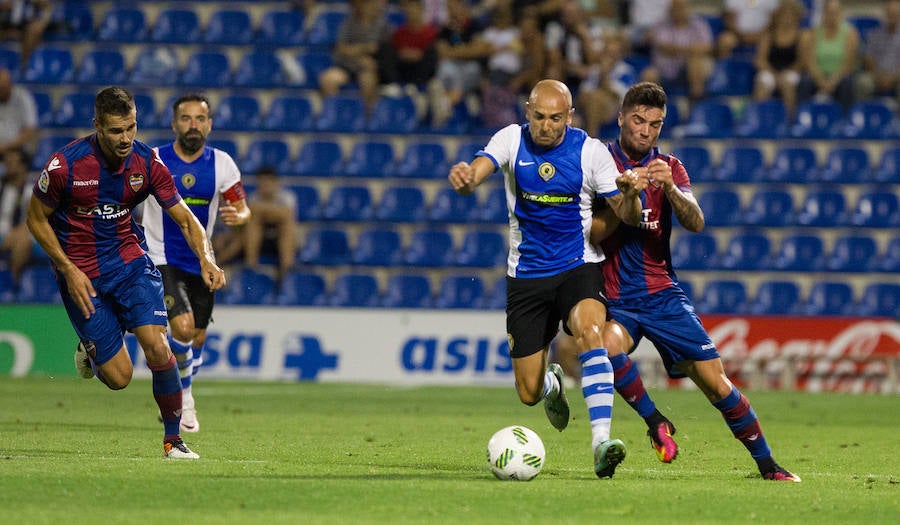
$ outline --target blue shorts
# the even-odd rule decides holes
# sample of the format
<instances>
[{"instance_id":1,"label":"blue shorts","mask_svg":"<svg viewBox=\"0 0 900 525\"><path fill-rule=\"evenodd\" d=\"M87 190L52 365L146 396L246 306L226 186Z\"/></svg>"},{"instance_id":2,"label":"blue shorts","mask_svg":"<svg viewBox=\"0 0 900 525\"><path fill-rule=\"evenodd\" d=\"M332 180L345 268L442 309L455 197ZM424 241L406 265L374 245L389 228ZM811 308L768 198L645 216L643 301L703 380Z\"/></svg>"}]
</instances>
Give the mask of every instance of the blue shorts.
<instances>
[{"instance_id":1,"label":"blue shorts","mask_svg":"<svg viewBox=\"0 0 900 525\"><path fill-rule=\"evenodd\" d=\"M163 288L161 274L146 255L125 265L120 272L109 275L102 275L91 280L98 296L91 299L96 311L86 320L69 294L65 282L60 278L59 285L63 302L71 322L80 340L89 348L93 346L96 350L95 363L100 366L113 358L123 346L124 331L147 325L167 325L167 314L163 296Z\"/></svg>"},{"instance_id":2,"label":"blue shorts","mask_svg":"<svg viewBox=\"0 0 900 525\"><path fill-rule=\"evenodd\" d=\"M687 296L679 287L674 286L641 298L622 300L609 300L608 307L611 317L625 328L634 342L634 346L627 351L631 353L643 336L651 341L663 359L668 375L673 378L682 378L686 376L676 368L676 364L683 361L705 361L720 357L716 348L703 326Z\"/></svg>"}]
</instances>

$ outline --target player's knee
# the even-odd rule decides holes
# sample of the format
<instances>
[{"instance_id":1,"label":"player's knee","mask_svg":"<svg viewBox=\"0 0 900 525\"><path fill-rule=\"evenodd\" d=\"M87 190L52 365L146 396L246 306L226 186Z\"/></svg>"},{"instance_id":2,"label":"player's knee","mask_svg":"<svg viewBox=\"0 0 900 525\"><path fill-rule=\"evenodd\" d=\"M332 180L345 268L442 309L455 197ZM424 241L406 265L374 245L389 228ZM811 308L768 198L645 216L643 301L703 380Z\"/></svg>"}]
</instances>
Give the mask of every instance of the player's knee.
<instances>
[{"instance_id":1,"label":"player's knee","mask_svg":"<svg viewBox=\"0 0 900 525\"><path fill-rule=\"evenodd\" d=\"M132 374L131 371L124 372L120 371L116 371L114 372L101 372L102 374L103 383L111 390L121 390L125 388L129 385L132 378Z\"/></svg>"},{"instance_id":2,"label":"player's knee","mask_svg":"<svg viewBox=\"0 0 900 525\"><path fill-rule=\"evenodd\" d=\"M542 388L538 385L525 382L517 382L517 391L520 401L527 406L533 406L539 403L541 399Z\"/></svg>"}]
</instances>

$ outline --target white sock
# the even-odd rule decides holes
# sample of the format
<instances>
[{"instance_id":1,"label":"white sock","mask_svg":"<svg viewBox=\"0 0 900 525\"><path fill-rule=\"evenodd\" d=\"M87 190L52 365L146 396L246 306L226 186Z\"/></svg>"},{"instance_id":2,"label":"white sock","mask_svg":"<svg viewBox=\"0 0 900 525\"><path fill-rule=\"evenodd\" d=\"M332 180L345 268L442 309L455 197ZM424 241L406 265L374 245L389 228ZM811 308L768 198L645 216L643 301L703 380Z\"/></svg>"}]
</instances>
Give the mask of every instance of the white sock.
<instances>
[{"instance_id":1,"label":"white sock","mask_svg":"<svg viewBox=\"0 0 900 525\"><path fill-rule=\"evenodd\" d=\"M582 391L588 408L592 437L592 449L601 443L609 439L610 433L614 388L613 384L614 378L613 370L605 348L598 348L578 355L582 365Z\"/></svg>"},{"instance_id":2,"label":"white sock","mask_svg":"<svg viewBox=\"0 0 900 525\"><path fill-rule=\"evenodd\" d=\"M553 399L557 397L561 387L556 377L556 375L546 370L544 378L543 390L541 398L544 399L548 398Z\"/></svg>"}]
</instances>

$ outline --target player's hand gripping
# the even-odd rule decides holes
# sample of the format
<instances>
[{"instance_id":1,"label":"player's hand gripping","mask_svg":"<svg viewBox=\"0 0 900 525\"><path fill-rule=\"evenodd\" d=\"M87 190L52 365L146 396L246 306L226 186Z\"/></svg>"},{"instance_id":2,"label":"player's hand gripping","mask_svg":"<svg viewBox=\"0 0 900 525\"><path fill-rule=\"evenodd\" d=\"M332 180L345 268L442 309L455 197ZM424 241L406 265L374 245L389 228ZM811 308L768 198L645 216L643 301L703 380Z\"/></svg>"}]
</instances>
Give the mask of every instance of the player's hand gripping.
<instances>
[{"instance_id":1,"label":"player's hand gripping","mask_svg":"<svg viewBox=\"0 0 900 525\"><path fill-rule=\"evenodd\" d=\"M471 193L475 190L473 186L474 180L474 169L466 162L460 162L451 167L448 178L453 189L459 193L466 195Z\"/></svg>"},{"instance_id":2,"label":"player's hand gripping","mask_svg":"<svg viewBox=\"0 0 900 525\"><path fill-rule=\"evenodd\" d=\"M637 171L643 168L637 168L634 171L630 169L619 175L616 180L616 184L620 192L626 196L632 196L638 193L646 187L648 182L646 175L642 175Z\"/></svg>"},{"instance_id":3,"label":"player's hand gripping","mask_svg":"<svg viewBox=\"0 0 900 525\"><path fill-rule=\"evenodd\" d=\"M647 165L647 176L650 183L658 187L662 187L664 189L671 189L674 185L671 166L667 163L659 159L655 159Z\"/></svg>"},{"instance_id":4,"label":"player's hand gripping","mask_svg":"<svg viewBox=\"0 0 900 525\"><path fill-rule=\"evenodd\" d=\"M226 279L224 271L214 262L210 259L205 259L201 258L201 271L204 281L211 291L215 291L224 287L226 283Z\"/></svg>"}]
</instances>

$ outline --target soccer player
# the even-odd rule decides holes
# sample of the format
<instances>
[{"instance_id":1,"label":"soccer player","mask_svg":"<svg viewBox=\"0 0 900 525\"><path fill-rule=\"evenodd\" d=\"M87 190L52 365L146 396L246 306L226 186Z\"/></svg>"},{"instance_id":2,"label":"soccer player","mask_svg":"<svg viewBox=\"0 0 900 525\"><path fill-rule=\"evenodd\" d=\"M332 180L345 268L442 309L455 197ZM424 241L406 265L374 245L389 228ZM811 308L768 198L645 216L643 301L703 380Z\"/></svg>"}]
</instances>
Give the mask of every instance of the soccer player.
<instances>
[{"instance_id":1,"label":"soccer player","mask_svg":"<svg viewBox=\"0 0 900 525\"><path fill-rule=\"evenodd\" d=\"M202 362L202 353L214 303L214 294L204 282L200 261L190 249L176 222L166 214L157 202L149 199L145 204L142 220L150 257L162 274L170 327L169 344L175 356L181 379L183 403L181 429L187 432L199 432L199 422L192 393L192 378ZM178 98L173 104L172 128L175 134L175 141L156 149L159 157L172 173L176 189L205 229L208 239L212 235L218 211L223 222L230 227L247 224L251 214L241 182L241 174L233 159L226 152L206 146L206 139L213 126L209 100L201 94L188 94Z\"/></svg>"},{"instance_id":2,"label":"soccer player","mask_svg":"<svg viewBox=\"0 0 900 525\"><path fill-rule=\"evenodd\" d=\"M721 413L734 436L747 448L765 479L799 482L800 478L775 462L756 415L748 400L728 379L716 348L694 311L693 305L680 287L672 266L669 247L673 213L682 226L692 232L700 232L704 226L703 213L692 193L688 174L679 159L658 150L657 143L666 112L666 93L657 83L643 82L631 87L626 94L618 118L620 133L618 140L607 145L619 169L630 170L646 182L641 193L643 208L640 225L623 224L612 210L599 211L592 227L591 242L599 242L607 258L602 264L610 314L614 320L607 323L603 337L608 347L619 393L649 423L651 439L662 461L672 446L675 428L657 412L628 356L643 336L647 337L659 351L671 378L689 377Z\"/></svg>"},{"instance_id":3,"label":"soccer player","mask_svg":"<svg viewBox=\"0 0 900 525\"><path fill-rule=\"evenodd\" d=\"M576 338L583 367L582 389L589 411L595 472L599 478L612 477L616 467L627 454L623 442L609 437L613 396L613 374L602 337L607 314L604 302L602 274L599 265L603 257L589 241L592 199L603 198L624 222L638 226L640 220L639 179L628 173L620 175L606 147L580 129L571 127L573 115L572 97L567 85L555 80L541 80L534 86L525 106L527 125L512 124L498 131L470 163L462 162L452 166L448 178L455 191L468 195L499 167L504 172L510 223L507 287L507 333L519 400L530 407L542 400L551 425L561 431L568 425L569 407L562 385L562 370L558 364L547 365L548 347L563 320L564 330Z\"/></svg>"},{"instance_id":4,"label":"soccer player","mask_svg":"<svg viewBox=\"0 0 900 525\"><path fill-rule=\"evenodd\" d=\"M116 85L102 90L95 97L94 133L73 141L51 156L35 185L27 216L28 229L53 262L62 300L79 341L74 362L82 378L96 377L113 391L127 387L133 375L133 365L123 340L125 330L135 333L152 374L152 391L164 423L164 457L191 460L200 457L186 446L180 435L182 393L176 361L166 338L167 313L165 308L161 275L145 252L143 232L131 215L134 207L152 195L167 212L188 240L190 249L198 256L205 285L213 291L225 285L225 273L216 265L204 229L177 192L171 174L150 146L135 140L137 120L133 95Z\"/></svg>"}]
</instances>

